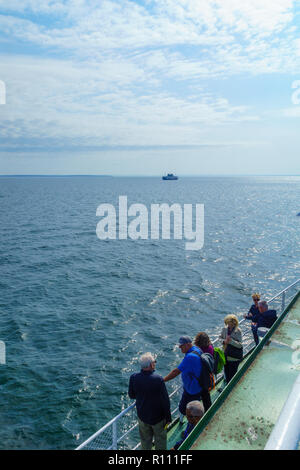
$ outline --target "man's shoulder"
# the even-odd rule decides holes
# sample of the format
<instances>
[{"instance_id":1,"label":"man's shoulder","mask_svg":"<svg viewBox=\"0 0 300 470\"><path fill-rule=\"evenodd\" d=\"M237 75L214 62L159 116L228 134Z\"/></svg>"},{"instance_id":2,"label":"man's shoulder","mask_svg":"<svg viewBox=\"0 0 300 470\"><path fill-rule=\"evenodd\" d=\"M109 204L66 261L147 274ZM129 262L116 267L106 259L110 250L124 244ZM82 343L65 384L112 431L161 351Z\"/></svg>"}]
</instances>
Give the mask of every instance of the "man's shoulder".
<instances>
[{"instance_id":1,"label":"man's shoulder","mask_svg":"<svg viewBox=\"0 0 300 470\"><path fill-rule=\"evenodd\" d=\"M182 362L188 362L195 361L199 360L199 359L202 354L202 352L198 347L194 346L186 353L186 354Z\"/></svg>"},{"instance_id":2,"label":"man's shoulder","mask_svg":"<svg viewBox=\"0 0 300 470\"><path fill-rule=\"evenodd\" d=\"M191 369L193 370L196 366L197 368L202 365L201 358L202 353L199 348L196 347L191 350L188 351L180 364L179 363L178 369L182 372L186 372Z\"/></svg>"},{"instance_id":3,"label":"man's shoulder","mask_svg":"<svg viewBox=\"0 0 300 470\"><path fill-rule=\"evenodd\" d=\"M195 353L199 353L201 354L202 352L199 347L195 346L192 346L192 347L188 352L187 354Z\"/></svg>"},{"instance_id":4,"label":"man's shoulder","mask_svg":"<svg viewBox=\"0 0 300 470\"><path fill-rule=\"evenodd\" d=\"M130 376L130 380L136 379L135 378L139 375L141 374L137 372L136 372L134 374L133 372Z\"/></svg>"},{"instance_id":5,"label":"man's shoulder","mask_svg":"<svg viewBox=\"0 0 300 470\"><path fill-rule=\"evenodd\" d=\"M163 376L155 372L152 374L150 375L152 376L150 376L152 380L155 380L157 382L162 382L163 384L165 383L164 380Z\"/></svg>"},{"instance_id":6,"label":"man's shoulder","mask_svg":"<svg viewBox=\"0 0 300 470\"><path fill-rule=\"evenodd\" d=\"M276 319L277 317L277 315L276 310L268 310L266 311L262 314L262 318L269 319Z\"/></svg>"},{"instance_id":7,"label":"man's shoulder","mask_svg":"<svg viewBox=\"0 0 300 470\"><path fill-rule=\"evenodd\" d=\"M154 372L150 374L146 374L141 371L139 372L134 373L129 377L132 379L137 379L150 380L163 381L163 377L159 374L155 372Z\"/></svg>"}]
</instances>

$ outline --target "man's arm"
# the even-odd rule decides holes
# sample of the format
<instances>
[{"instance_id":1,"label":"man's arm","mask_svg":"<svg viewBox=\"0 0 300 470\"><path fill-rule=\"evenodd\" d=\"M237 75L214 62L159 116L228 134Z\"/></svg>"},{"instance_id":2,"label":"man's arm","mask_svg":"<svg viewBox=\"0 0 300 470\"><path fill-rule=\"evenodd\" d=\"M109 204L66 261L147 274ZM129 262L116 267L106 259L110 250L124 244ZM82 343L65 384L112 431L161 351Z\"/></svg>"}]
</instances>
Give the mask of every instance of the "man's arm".
<instances>
[{"instance_id":1,"label":"man's arm","mask_svg":"<svg viewBox=\"0 0 300 470\"><path fill-rule=\"evenodd\" d=\"M131 399L135 399L136 398L136 394L133 386L133 376L130 377L129 385L128 394Z\"/></svg>"},{"instance_id":2,"label":"man's arm","mask_svg":"<svg viewBox=\"0 0 300 470\"><path fill-rule=\"evenodd\" d=\"M161 386L162 395L161 393L162 401L162 405L164 410L166 422L168 424L172 422L171 412L170 405L170 401L169 396L167 391L166 386L164 381L162 381Z\"/></svg>"},{"instance_id":3,"label":"man's arm","mask_svg":"<svg viewBox=\"0 0 300 470\"><path fill-rule=\"evenodd\" d=\"M173 379L178 376L181 372L178 368L176 368L170 372L165 378L164 376L164 382L166 382Z\"/></svg>"}]
</instances>

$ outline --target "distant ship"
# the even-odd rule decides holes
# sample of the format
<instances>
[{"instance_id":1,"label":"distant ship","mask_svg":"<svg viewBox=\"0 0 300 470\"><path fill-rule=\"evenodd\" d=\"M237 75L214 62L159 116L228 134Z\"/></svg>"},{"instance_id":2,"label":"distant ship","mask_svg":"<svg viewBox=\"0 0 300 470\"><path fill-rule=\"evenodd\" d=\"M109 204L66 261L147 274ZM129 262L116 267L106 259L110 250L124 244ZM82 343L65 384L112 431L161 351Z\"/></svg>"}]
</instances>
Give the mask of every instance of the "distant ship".
<instances>
[{"instance_id":1,"label":"distant ship","mask_svg":"<svg viewBox=\"0 0 300 470\"><path fill-rule=\"evenodd\" d=\"M178 176L177 176L172 173L171 173L167 174L168 175L162 177L163 180L178 180Z\"/></svg>"}]
</instances>

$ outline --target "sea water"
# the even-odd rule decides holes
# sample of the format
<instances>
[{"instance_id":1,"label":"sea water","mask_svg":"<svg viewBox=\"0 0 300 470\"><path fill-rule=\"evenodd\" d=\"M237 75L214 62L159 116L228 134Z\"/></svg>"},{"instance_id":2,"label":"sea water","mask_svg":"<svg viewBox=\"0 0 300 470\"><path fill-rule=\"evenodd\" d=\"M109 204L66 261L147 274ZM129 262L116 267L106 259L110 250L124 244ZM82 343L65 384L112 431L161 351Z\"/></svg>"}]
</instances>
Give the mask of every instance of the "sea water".
<instances>
[{"instance_id":1,"label":"sea water","mask_svg":"<svg viewBox=\"0 0 300 470\"><path fill-rule=\"evenodd\" d=\"M157 354L157 371L165 376L183 358L176 344L181 335L193 336L199 331L206 330L213 339L217 337L226 314L234 313L241 317L250 308L252 291L261 293L263 298L269 298L299 277L300 205L300 177L182 177L177 181L163 181L158 177L139 178L119 177L0 177L0 270L0 339L5 345L5 364L0 363L0 449L72 449L131 403L127 395L129 374L139 370L138 359L143 352L150 351ZM186 251L184 240L118 240L98 240L96 208L104 202L117 206L119 196L127 196L129 204L140 203L148 207L152 204L204 204L204 247L200 250Z\"/></svg>"}]
</instances>

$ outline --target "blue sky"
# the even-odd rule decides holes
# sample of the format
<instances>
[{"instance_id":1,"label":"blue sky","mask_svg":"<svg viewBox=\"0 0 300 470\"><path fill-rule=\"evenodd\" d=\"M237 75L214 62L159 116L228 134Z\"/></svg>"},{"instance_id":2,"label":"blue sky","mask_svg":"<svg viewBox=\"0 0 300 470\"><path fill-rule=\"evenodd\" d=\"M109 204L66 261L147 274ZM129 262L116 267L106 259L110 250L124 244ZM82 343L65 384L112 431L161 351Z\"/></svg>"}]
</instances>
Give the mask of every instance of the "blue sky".
<instances>
[{"instance_id":1,"label":"blue sky","mask_svg":"<svg viewBox=\"0 0 300 470\"><path fill-rule=\"evenodd\" d=\"M9 0L0 0L0 80L6 85L6 104L0 105L0 174L82 174L159 175L168 171L184 174L300 174L300 105L292 99L295 90L292 85L300 80L300 1L286 0L165 0L123 1L107 0Z\"/></svg>"}]
</instances>

